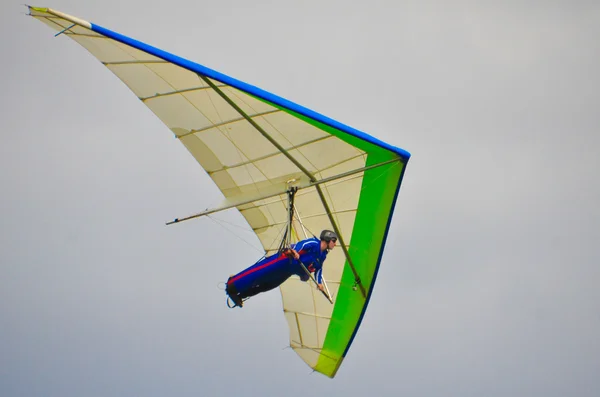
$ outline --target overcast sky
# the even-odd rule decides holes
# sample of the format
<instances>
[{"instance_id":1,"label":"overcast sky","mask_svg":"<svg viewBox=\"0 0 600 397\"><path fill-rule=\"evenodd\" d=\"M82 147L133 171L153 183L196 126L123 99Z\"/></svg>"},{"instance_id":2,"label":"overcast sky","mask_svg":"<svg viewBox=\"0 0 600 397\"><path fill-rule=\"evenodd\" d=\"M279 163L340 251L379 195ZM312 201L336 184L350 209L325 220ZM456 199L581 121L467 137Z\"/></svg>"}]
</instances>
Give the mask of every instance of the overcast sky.
<instances>
[{"instance_id":1,"label":"overcast sky","mask_svg":"<svg viewBox=\"0 0 600 397\"><path fill-rule=\"evenodd\" d=\"M231 225L202 219L165 227L164 222L214 205L221 200L217 189L171 132L113 75L79 45L26 15L21 1L6 0L0 17L1 88L0 112L0 396L214 396L223 395L308 396L590 396L600 396L600 182L598 178L600 137L600 3L591 1L502 2L346 1L178 1L144 2L55 0L43 5L74 15L192 60L306 106L412 153L396 208L378 278L367 313L351 349L335 380L313 373L288 346L288 330L277 291L255 297L241 310L228 310L219 283L259 258L258 241ZM234 212L217 216L235 224L244 224Z\"/></svg>"}]
</instances>

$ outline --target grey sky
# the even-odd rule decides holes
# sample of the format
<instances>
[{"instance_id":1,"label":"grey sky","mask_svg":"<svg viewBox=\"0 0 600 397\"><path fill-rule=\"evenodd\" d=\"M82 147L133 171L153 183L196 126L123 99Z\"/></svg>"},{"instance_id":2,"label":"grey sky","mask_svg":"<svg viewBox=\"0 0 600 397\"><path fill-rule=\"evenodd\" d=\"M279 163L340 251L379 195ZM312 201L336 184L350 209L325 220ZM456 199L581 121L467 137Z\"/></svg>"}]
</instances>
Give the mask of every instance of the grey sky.
<instances>
[{"instance_id":1,"label":"grey sky","mask_svg":"<svg viewBox=\"0 0 600 397\"><path fill-rule=\"evenodd\" d=\"M27 16L21 3L8 1L0 15L0 46L3 93L0 97L0 394L4 396L182 396L242 394L250 395L507 396L596 396L600 394L600 234L599 129L600 77L600 5L596 2L471 2L335 1L123 2L112 0L94 3L59 0L43 4L90 21L200 63L308 107L412 153L371 303L353 346L334 381L314 373L287 347L288 333L277 291L256 297L242 310L227 310L218 283L253 262L261 253L207 218L168 227L163 222L219 203L217 189L179 142L124 85L78 45ZM218 217L241 224L234 213Z\"/></svg>"}]
</instances>

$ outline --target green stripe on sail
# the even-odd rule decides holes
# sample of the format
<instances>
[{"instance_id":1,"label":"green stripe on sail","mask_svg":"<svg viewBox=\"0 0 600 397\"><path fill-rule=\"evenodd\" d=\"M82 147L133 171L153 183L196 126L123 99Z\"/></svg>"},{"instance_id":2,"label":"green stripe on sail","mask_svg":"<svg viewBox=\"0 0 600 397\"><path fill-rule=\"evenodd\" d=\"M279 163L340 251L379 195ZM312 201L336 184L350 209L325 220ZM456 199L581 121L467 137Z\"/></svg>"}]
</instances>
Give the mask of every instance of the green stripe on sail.
<instances>
[{"instance_id":1,"label":"green stripe on sail","mask_svg":"<svg viewBox=\"0 0 600 397\"><path fill-rule=\"evenodd\" d=\"M33 10L39 12L48 13L48 8L37 7L29 6L28 6L30 10Z\"/></svg>"},{"instance_id":2,"label":"green stripe on sail","mask_svg":"<svg viewBox=\"0 0 600 397\"><path fill-rule=\"evenodd\" d=\"M368 295L374 278L381 249L385 236L388 220L391 214L396 192L405 163L399 161L368 170L364 173L355 222L351 239L349 252L356 270ZM344 354L363 314L366 301L359 289L354 290L355 279L351 268L346 261L335 306L318 363L313 369L330 377L334 376L342 362ZM378 164L398 157L395 153L369 142L274 104L269 103L274 106L368 153L366 166Z\"/></svg>"},{"instance_id":3,"label":"green stripe on sail","mask_svg":"<svg viewBox=\"0 0 600 397\"><path fill-rule=\"evenodd\" d=\"M362 283L368 294L372 285L377 265L396 191L404 165L400 163L393 163L366 172L363 181L363 186L367 187L362 193L360 198L352 237L349 252ZM345 352L363 312L366 301L359 289L354 290L355 279L350 266L346 263L331 320L319 360L315 369L331 377L334 376L342 361ZM376 157L369 155L367 164L381 162ZM337 362L330 359L330 357L339 358Z\"/></svg>"},{"instance_id":4,"label":"green stripe on sail","mask_svg":"<svg viewBox=\"0 0 600 397\"><path fill-rule=\"evenodd\" d=\"M364 140L313 119L305 116L286 108L244 91L244 93L258 100L276 108L284 112L320 129L365 152L371 155L377 154L378 158L373 160L371 164L387 161L398 157L398 155L373 143Z\"/></svg>"}]
</instances>

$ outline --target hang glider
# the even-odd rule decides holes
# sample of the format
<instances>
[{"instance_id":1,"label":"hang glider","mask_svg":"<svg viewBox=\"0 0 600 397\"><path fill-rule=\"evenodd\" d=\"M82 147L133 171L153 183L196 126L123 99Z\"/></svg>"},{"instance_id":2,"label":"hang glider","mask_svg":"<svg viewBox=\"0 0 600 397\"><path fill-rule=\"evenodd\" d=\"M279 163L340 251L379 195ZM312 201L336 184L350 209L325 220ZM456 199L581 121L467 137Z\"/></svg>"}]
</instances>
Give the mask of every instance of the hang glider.
<instances>
[{"instance_id":1,"label":"hang glider","mask_svg":"<svg viewBox=\"0 0 600 397\"><path fill-rule=\"evenodd\" d=\"M29 7L29 15L58 31L57 35L75 40L127 85L143 103L155 113L197 161L222 192L225 201L217 210L236 208L255 232L267 255L277 252L280 234L288 219L287 192L292 188L297 189L294 208L305 229L318 232L323 229L334 229L339 238L339 248L331 252L324 269L332 301L327 300L310 284L293 277L280 286L284 314L290 329L290 346L311 368L330 377L334 377L350 347L365 313L377 274L398 193L410 153L282 98L203 66L78 18L47 8ZM204 215L206 211L169 222L174 223Z\"/></svg>"}]
</instances>

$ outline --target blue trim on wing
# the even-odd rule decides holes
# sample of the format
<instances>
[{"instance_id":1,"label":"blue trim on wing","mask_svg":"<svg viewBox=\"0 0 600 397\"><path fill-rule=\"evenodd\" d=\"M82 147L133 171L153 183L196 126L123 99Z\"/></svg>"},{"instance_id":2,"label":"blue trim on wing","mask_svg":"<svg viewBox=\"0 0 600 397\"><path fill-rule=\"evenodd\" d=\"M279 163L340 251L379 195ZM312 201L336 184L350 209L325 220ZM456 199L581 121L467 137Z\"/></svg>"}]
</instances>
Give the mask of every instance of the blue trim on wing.
<instances>
[{"instance_id":1,"label":"blue trim on wing","mask_svg":"<svg viewBox=\"0 0 600 397\"><path fill-rule=\"evenodd\" d=\"M318 113L256 87L243 82L203 66L136 40L110 30L95 24L91 24L92 30L105 36L143 51L189 70L206 76L278 105L310 118L366 141L391 151L395 153L407 161L411 157L410 153L404 150L388 144L360 131L336 121Z\"/></svg>"}]
</instances>

